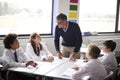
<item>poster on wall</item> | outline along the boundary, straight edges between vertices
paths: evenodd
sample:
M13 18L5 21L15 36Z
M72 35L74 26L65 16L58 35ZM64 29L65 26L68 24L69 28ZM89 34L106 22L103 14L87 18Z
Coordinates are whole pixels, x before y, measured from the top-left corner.
M71 3L78 3L78 0L70 0Z

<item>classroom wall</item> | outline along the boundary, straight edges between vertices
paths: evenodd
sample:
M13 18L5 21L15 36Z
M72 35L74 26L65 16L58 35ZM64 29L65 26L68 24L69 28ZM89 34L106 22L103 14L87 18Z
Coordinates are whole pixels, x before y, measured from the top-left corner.
M45 45L46 43L46 45L50 52L54 55L56 55L56 52L54 46L54 42L52 41L54 41L53 37L42 37L42 41ZM26 44L29 42L28 35L27 38L23 39L19 39L20 46L22 47L25 52L26 46ZM1 41L0 39L0 56L2 56L4 48L3 42L3 38Z
M117 44L117 48L116 46L115 52L118 53L116 54L120 56L120 35L116 34L109 34L107 35L90 36L83 36L83 42L82 47L88 47L86 46L90 43L94 43L97 44L101 49L102 43L106 40L110 40L108 39L114 40ZM50 52L54 55L56 55L56 52L54 46L54 38L52 37L42 37L42 40L46 45ZM23 39L19 39L20 44L23 49L25 50L26 46L27 42L28 44L29 39L27 38ZM3 43L2 44L3 40L0 40L0 56L2 56L4 48Z
M58 13L63 13L67 15L69 21L73 21L78 22L79 21L77 17L79 17L79 8L78 10L79 6L79 2L81 0L77 0L79 1L77 3L70 2L70 0L59 0L59 5L58 6L59 10L58 8ZM77 6L77 9L75 10L70 10L70 6L72 5ZM70 13L72 13L71 15L70 17ZM76 15L74 15L75 12Z

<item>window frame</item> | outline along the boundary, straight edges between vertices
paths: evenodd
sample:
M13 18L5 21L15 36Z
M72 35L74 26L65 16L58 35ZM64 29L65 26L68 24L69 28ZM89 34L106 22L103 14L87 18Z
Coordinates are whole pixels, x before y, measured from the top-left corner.
M119 19L120 21L119 17L120 17L119 13L120 15L120 10L119 12L120 8L120 0L117 0L117 4L116 15L116 22L115 31L116 33L120 33L120 30L117 29L120 27ZM119 24L119 25L118 26L118 24Z

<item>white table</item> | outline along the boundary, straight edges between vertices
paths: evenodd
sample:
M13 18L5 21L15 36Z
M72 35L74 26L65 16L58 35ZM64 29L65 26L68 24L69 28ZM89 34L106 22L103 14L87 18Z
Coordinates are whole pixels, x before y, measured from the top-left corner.
M54 70L51 71L44 75L47 77L51 77L55 78L64 79L72 80L72 75L70 76L63 75L63 74L66 70L71 69L72 71L72 68L76 66L76 62L79 67L80 66L83 66L84 64L83 60L78 60L75 62L72 62L68 60L68 61L54 69ZM72 74L74 73L69 73ZM73 72L75 72L74 70Z
M32 74L40 76L49 77L57 78L64 79L72 79L72 76L64 76L63 73L65 71L69 68L72 69L72 66L73 68L76 64L75 65L76 62L69 61L69 58L66 58L60 59L57 57L53 58L56 59L52 62L38 62L37 61L38 65L36 68L30 67L15 67L8 69L10 70L18 72L23 72ZM83 64L81 62L78 63ZM78 59L77 62L79 61Z
M31 74L38 69L31 66L28 67L15 67L9 68L9 70L17 72L18 72L31 73Z
M49 72L55 69L56 68L69 60L68 58L59 59L58 57L54 57L54 61L52 62L37 62L38 64L38 69L37 70L33 72L33 74L40 75L44 75Z
M67 62L61 65L53 70L46 74L44 75L46 76L55 78L68 79L72 79L72 77L64 76L63 77L62 73L69 68L72 68L73 67L75 62L67 61Z
M42 76L51 71L57 67L61 65L70 59L62 57L64 58L62 59L57 58L59 57L54 57L54 61L52 62L42 62L38 61L40 62L36 61L38 65L38 66L34 68L35 67L30 66L26 67L15 67L9 68L9 70L19 72L30 73L31 74L38 75Z

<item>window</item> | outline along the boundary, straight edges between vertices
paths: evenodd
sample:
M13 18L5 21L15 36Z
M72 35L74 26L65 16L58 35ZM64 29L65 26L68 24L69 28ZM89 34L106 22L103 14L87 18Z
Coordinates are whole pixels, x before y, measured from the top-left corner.
M120 31L120 0L119 2L119 13L118 24L118 31Z
M88 32L86 31L95 32L93 31L100 32L115 32L115 26L116 14L117 0L80 0L79 16L79 24L82 32Z
M0 35L4 35L10 33L23 34L21 35L26 34L31 34L33 32L37 32L41 34L51 34L52 30L51 26L52 22L52 1L54 0L0 0Z

